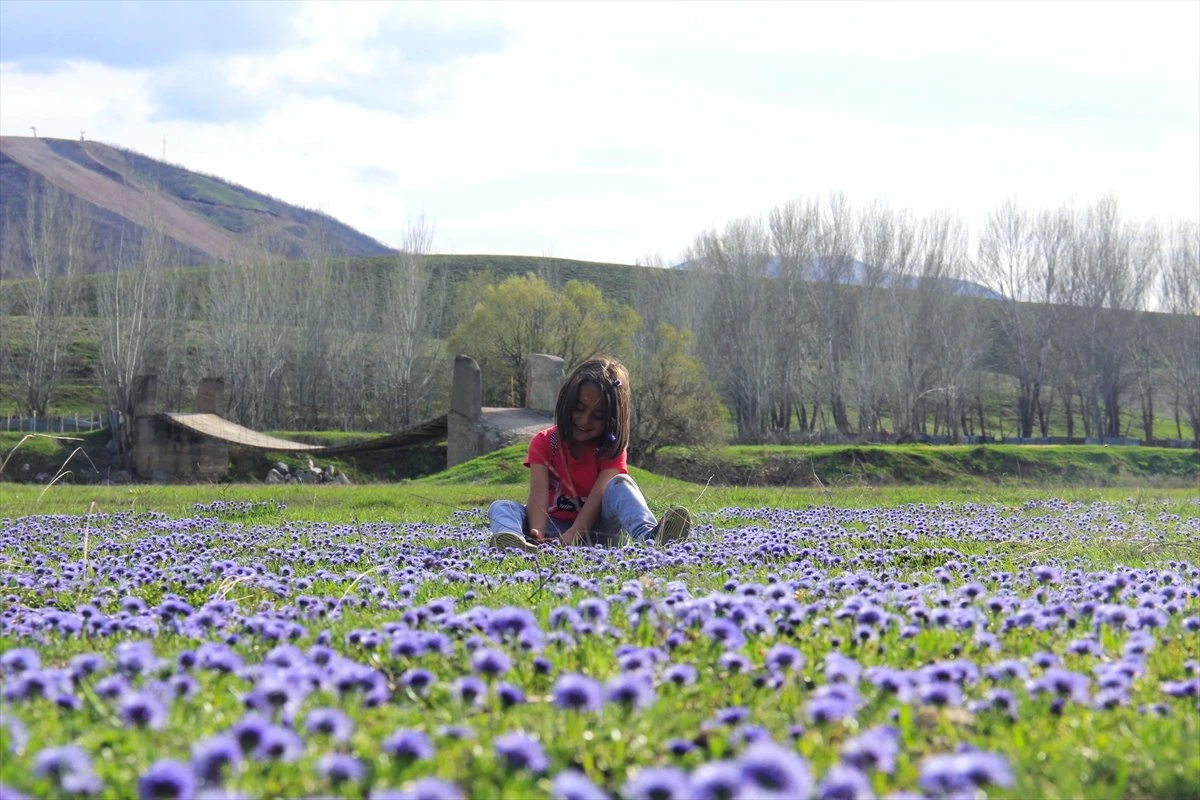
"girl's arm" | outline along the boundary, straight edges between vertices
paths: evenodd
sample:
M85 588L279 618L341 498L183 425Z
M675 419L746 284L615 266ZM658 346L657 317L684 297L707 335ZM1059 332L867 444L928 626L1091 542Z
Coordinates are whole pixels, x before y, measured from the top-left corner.
M600 514L604 491L607 485L620 471L616 469L606 469L601 471L589 492L588 498L573 524L562 536L562 545L571 545L579 538L591 530Z
M537 541L541 541L546 528L547 516L547 499L549 492L549 472L546 464L531 464L529 494L526 506L526 512L530 536Z

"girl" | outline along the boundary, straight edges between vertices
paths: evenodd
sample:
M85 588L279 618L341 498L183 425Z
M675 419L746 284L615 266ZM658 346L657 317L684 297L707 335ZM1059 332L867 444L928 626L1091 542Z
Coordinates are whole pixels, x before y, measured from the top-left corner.
M558 394L555 411L555 425L533 436L524 465L531 470L527 505L508 500L495 501L488 509L492 546L535 551L537 544L557 542L565 546L594 542L616 542L623 528L635 539L660 545L686 538L690 530L690 513L678 505L668 510L661 522L656 519L626 467L626 449L629 441L631 399L628 374L623 364L604 356L580 363L572 372Z

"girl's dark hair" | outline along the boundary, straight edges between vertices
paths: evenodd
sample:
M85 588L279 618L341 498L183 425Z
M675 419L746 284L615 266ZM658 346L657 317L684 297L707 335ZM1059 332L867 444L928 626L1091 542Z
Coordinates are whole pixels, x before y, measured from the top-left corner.
M555 410L555 421L560 435L570 446L575 444L572 416L579 401L580 390L584 384L591 383L598 387L605 401L606 421L598 452L604 458L615 458L628 447L630 432L631 396L628 373L625 367L614 359L602 356L579 363L567 378L558 395Z

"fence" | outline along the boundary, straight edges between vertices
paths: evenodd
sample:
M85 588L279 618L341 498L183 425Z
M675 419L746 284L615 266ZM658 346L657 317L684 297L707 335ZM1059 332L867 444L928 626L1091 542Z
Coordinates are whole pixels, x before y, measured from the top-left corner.
M1157 439L1146 442L1137 438L1124 436L1112 437L1001 437L974 435L963 435L956 438L945 435L932 435L922 434L900 437L893 434L847 435L836 433L780 433L768 439L768 443L779 444L871 445L906 443L918 443L932 445L965 444L1073 445L1146 446L1172 448L1200 448L1200 441L1173 439ZM748 444L752 442L739 440L739 444Z
M101 413L93 413L86 415L70 415L25 417L12 415L0 418L1 430L13 432L44 433L72 433L92 431L109 426L107 416Z

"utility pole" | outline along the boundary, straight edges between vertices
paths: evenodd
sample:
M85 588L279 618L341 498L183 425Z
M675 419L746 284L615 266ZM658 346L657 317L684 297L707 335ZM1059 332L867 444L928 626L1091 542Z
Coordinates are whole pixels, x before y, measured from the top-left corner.
M30 130L32 131L34 139L35 138L37 137L36 129L36 126L30 126Z
M164 134L162 141L162 159L165 163L166 157L166 149L167 139Z
M84 137L85 131L81 131L80 134L80 142L82 142L84 141Z

